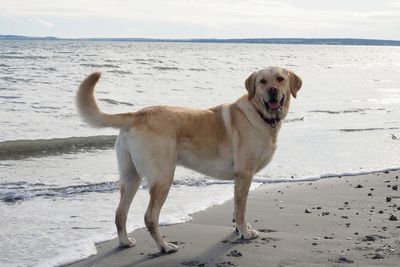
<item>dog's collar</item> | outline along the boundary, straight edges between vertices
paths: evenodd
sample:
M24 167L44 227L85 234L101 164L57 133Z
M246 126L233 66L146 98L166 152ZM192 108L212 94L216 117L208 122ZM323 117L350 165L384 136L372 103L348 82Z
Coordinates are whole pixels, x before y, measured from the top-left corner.
M264 122L273 128L276 128L277 123L281 122L279 118L266 118L261 112L257 110L258 113Z

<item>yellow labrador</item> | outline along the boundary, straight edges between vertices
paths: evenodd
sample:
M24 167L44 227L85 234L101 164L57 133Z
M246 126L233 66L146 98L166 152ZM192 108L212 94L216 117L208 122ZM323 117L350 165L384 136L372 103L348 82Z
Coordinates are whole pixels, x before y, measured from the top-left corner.
M112 127L119 128L120 132L115 145L117 154L120 177L120 190L121 196L115 219L120 245L130 247L135 245L136 240L128 238L126 228L127 212L143 177L149 181L150 201L144 217L146 226L161 252L168 253L177 251L177 246L164 240L160 232L158 222L161 208L165 201L174 177L175 168L178 164L212 177L234 180L234 219L240 237L244 239L258 238L258 233L245 220L246 204L249 189L253 176L270 162L276 149L277 135L288 112L291 95L295 97L302 84L301 79L291 71L277 67L268 67L251 74L244 83L248 92L233 103L221 105L207 109L165 106L153 106L132 113L107 114L100 111L93 96L94 88L100 77L100 73L92 73L81 83L77 96L77 103L81 116L91 125L97 127Z

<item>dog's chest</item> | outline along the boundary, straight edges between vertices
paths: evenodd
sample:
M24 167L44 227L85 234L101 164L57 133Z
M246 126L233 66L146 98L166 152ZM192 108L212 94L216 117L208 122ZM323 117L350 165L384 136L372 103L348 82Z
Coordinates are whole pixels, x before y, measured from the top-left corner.
M260 157L259 158L259 162L256 171L257 172L261 170L263 168L268 164L270 163L276 150L276 145L268 144L264 144L262 151L259 152Z
M255 169L256 172L260 171L263 168L268 164L269 164L272 159L277 147L276 143L274 139L271 135L271 133L265 134L259 133L257 133L253 136L252 141L250 146L252 151L251 152L253 160L254 160L253 165Z

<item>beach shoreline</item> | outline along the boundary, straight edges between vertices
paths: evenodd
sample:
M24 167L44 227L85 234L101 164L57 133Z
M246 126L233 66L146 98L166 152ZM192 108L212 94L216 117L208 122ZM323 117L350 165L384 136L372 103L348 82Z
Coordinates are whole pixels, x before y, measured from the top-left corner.
M232 222L233 201L230 200L221 205L212 207L193 215L193 220L186 223L160 227L167 241L176 243L180 248L177 253L164 255L160 253L146 229L139 229L130 234L137 240L137 246L127 249L120 249L116 239L97 244L97 254L86 259L66 266L234 266L333 266L347 264L353 264L357 266L397 266L400 261L400 171L385 171L380 173L330 178L313 181L271 184L266 184L250 192L247 213L247 220L260 234L259 238L249 241L238 240Z

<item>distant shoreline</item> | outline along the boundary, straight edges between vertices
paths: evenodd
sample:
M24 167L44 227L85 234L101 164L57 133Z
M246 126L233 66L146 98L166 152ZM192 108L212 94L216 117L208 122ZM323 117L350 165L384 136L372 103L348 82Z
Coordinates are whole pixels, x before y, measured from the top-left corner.
M365 46L400 46L400 40L363 39L341 38L231 38L227 39L219 38L204 38L190 39L146 38L61 38L49 36L45 37L34 37L18 35L0 35L0 41L9 40L20 40L22 41L27 40L50 41L54 40L69 41L98 41L121 42L168 42L191 43L235 43L258 44L293 44L316 45L351 45L358 46L356 45Z

